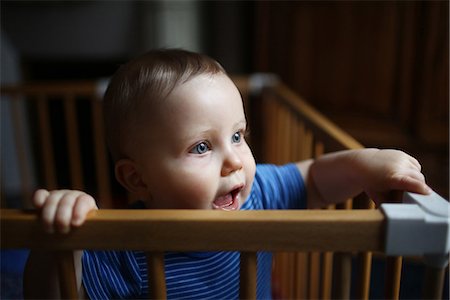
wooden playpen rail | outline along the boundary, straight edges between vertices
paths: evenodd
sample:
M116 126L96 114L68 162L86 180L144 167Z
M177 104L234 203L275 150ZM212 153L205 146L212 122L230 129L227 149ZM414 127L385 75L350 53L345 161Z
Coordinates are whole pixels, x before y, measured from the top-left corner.
M321 211L263 212L239 212L231 214L223 214L215 212L190 212L186 216L177 212L165 212L155 220L155 212L133 212L133 217L124 212L103 210L96 213L83 228L67 237L50 237L42 234L36 225L35 215L16 211L2 211L2 245L38 248L47 247L63 251L84 248L101 247L91 243L99 241L94 233L124 235L116 238L104 238L102 248L120 249L125 245L134 248L139 241L139 248L153 254L149 256L150 270L161 267L161 250L213 250L218 244L222 250L244 251L242 256L245 266L255 264L254 250L290 251L274 255L274 276L279 282L278 289L283 298L335 298L350 299L351 271L351 261L355 254L360 264L356 298L369 299L372 251L383 251L383 217L378 210L369 210L374 206L367 197L361 195L340 206ZM85 190L81 145L80 125L79 105L82 101L89 107L94 165L86 167L95 170L96 197L103 208L112 208L112 191L108 157L104 141L101 102L104 84L92 81L83 82L32 83L15 86L1 86L2 100L9 100L22 183L23 199L29 199L34 188L31 183L31 171L26 162L25 151L23 112L20 107L21 103L33 104L31 111L37 123L31 127L37 129L39 140L37 144L44 187L48 189L60 188L58 181L59 168L55 160L55 144L49 104L57 101L61 102L63 125L65 132L70 188ZM317 157L327 152L348 149L356 149L364 147L317 111L282 83L257 74L250 77L232 77L243 96L252 132L251 144L258 160L277 164ZM386 298L395 299L399 297L402 257L387 257ZM226 226L245 226L245 230L235 230L242 235L239 242L225 235L223 243L216 244L217 236L201 230L202 238L183 228L222 228L224 220L233 221ZM151 243L143 243L141 238L126 234L123 223L129 223L130 228L147 231L163 224L170 224L174 238L168 241L159 235L151 238ZM433 283L438 283L434 289L436 298L441 297L443 277L441 273ZM242 267L244 279L247 273L254 282L254 268ZM242 289L242 296L252 296L255 290ZM151 278L162 278L155 270ZM358 230L367 227L370 231L364 232ZM274 230L274 234L269 237L268 230ZM269 222L274 226L266 226L264 222ZM117 228L110 232L104 228ZM112 244L115 239L121 243Z
M72 299L77 298L72 256L70 251L76 249L102 249L143 250L148 252L148 271L151 282L157 286L150 287L150 299L165 299L165 288L163 251L241 251L241 299L252 299L256 298L256 251L362 251L383 251L384 216L377 210L362 210L357 212L345 211L241 211L233 213L219 211L171 210L102 210L92 213L85 225L66 235L50 235L45 233L36 213L13 210L1 210L1 239L2 247L58 251L65 254L62 264L66 266L60 275L62 286L63 296Z

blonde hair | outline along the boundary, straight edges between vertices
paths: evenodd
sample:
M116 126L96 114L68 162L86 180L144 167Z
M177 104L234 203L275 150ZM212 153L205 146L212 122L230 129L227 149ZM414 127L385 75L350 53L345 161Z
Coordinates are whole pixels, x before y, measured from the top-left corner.
M103 106L106 138L113 160L116 161L127 156L125 147L130 143L129 139L133 137L132 132L137 128L133 126L143 118L140 114L148 104L163 100L179 85L188 81L193 77L203 74L209 74L226 73L222 66L215 60L205 55L180 49L159 49L150 51L132 60L119 68L112 78L104 96Z

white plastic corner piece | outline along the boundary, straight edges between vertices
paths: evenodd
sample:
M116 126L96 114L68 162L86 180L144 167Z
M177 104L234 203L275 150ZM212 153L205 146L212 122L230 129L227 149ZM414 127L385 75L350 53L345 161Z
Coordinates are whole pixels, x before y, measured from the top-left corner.
M423 195L405 192L403 198L403 204L382 204L381 209L385 215L387 220L386 237L386 255L414 255L430 257L445 257L447 261L450 248L450 206L449 202L434 192L429 195Z
M96 92L97 99L102 100L107 88L109 84L110 78L101 78L97 80L96 85L96 89L95 94Z
M280 82L279 78L276 74L270 73L254 73L249 76L249 90L251 95L259 95L264 88L274 86Z

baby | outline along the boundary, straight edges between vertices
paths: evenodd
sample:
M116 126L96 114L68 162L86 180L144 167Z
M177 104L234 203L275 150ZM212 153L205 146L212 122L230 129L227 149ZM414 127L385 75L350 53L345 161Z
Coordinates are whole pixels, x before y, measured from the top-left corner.
M131 206L148 209L211 209L228 210L318 208L341 202L364 191L378 204L388 200L392 190L404 190L424 194L431 192L422 175L420 164L412 157L400 151L371 149L354 150L331 153L319 158L280 166L268 165L256 165L251 151L246 142L247 124L240 93L218 62L204 55L176 49L151 51L133 60L119 69L112 79L104 98L105 127L108 145L115 163L115 176L137 202ZM165 253L165 265L167 292L169 298L239 298L239 252ZM148 281L144 253L137 251L83 251L75 254L78 288L90 298L141 298L147 296ZM89 211L97 209L96 201L84 192L67 190L47 191L38 189L33 198L33 203L41 212L43 222L48 231L69 232L71 227L82 226ZM25 295L31 297L58 297L58 287L52 258L40 253L31 253L25 276ZM258 253L257 296L264 299L271 298L271 253Z

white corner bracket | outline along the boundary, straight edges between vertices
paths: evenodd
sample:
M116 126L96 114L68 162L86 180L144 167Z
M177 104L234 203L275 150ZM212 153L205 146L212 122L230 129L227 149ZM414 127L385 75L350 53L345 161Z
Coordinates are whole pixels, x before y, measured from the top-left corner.
M96 88L95 93L98 100L102 101L105 93L109 84L110 80L110 78L99 78L96 83Z
M268 87L272 87L276 85L280 82L280 78L275 74L271 73L254 73L249 76L249 90L251 95L256 96L260 94L264 88Z
M422 195L413 193L405 192L403 198L403 204L394 204L386 203L381 205L381 209L386 218L386 232L385 251L387 255L398 256L424 256L424 262L429 266L437 268L443 268L447 266L448 262L450 247L450 206L449 202L434 192L429 195Z

